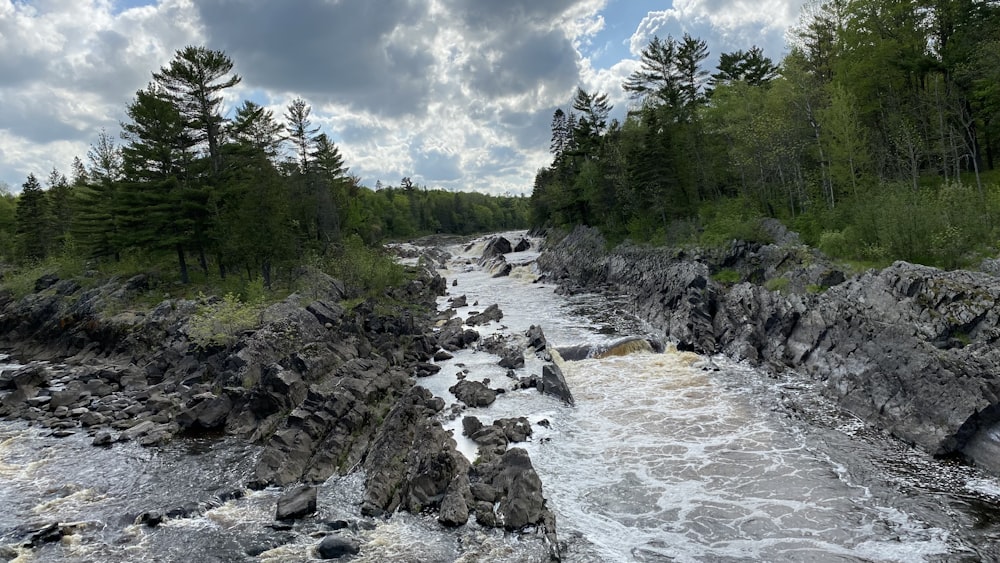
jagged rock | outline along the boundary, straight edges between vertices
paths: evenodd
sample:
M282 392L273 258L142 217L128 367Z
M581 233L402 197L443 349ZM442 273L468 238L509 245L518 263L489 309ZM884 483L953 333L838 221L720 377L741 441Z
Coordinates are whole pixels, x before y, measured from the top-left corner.
M324 560L335 559L350 555L357 555L360 551L360 543L356 540L336 534L332 534L325 537L316 548L319 558Z
M561 369L555 363L547 364L543 367L541 380L537 382L537 386L540 392L559 398L572 407L575 403L573 397Z
M510 350L503 355L498 363L499 366L508 369L518 369L524 367L525 363L523 352L516 350Z
M225 425L227 419L232 409L232 402L227 395L220 396L207 392L193 397L184 410L177 415L176 420L182 430L210 430L219 428Z
M481 260L481 263L486 260L507 254L513 251L510 241L501 236L493 238L484 249Z
M488 406L494 402L496 398L496 391L477 381L467 380L462 380L449 388L449 391L455 395L461 402L471 407L483 407Z
M391 513L401 507L412 512L439 507L449 486L456 476L467 473L470 463L456 450L455 442L438 421L430 418L436 412L432 394L422 387L414 386L396 404L387 416L364 461L367 478L362 513L369 516Z
M441 366L424 362L418 362L415 367L415 375L418 377L426 377L431 376L438 373L442 369Z
M510 275L513 269L513 265L509 263L504 262L503 264L498 266L494 272L492 277L495 278L505 277Z
M532 325L526 332L527 341L527 346L537 352L543 352L547 347L547 342L541 327L540 326Z
M936 455L963 454L989 470L1000 470L1000 443L993 435L1000 427L1000 381L992 376L1000 371L1000 288L990 274L964 271L950 272L899 262L881 271L870 271L842 281L840 272L820 255L794 246L794 240L782 236L785 246L737 243L720 252L640 248L624 245L609 252L597 230L578 228L538 259L538 266L563 285L593 290L610 287L634 296L637 314L677 343L677 348L707 354L722 353L776 370L788 367L808 374L821 384L820 389L845 409ZM726 268L738 271L745 282L726 287L712 280L708 272ZM781 277L787 289L772 292L759 285ZM830 288L817 294L812 288Z
M507 418L495 420L493 425L501 429L509 442L524 442L532 435L532 431L530 423L526 417L519 417L517 418Z
M385 359L354 359L340 367L326 382L310 386L306 399L288 415L281 427L272 435L259 459L251 485L258 488L271 484L284 485L304 479L317 482L323 481L339 469L347 469L359 461L378 427L369 422L389 409L404 388L412 385L406 373L390 366Z
M513 247L513 252L523 252L529 250L531 247L531 243L527 239L523 238Z
M452 527L464 525L468 522L470 515L469 504L472 499L469 479L467 474L460 474L455 476L446 491L440 507L438 521L444 525Z
M521 448L512 448L492 461L480 465L477 469L477 476L480 481L486 483L496 490L499 501L496 512L499 517L497 524L508 530L519 530L529 525L542 525L549 514L542 492L542 484L534 468L526 451Z
M485 309L482 313L472 315L467 319L466 324L470 326L476 326L486 324L493 321L500 321L504 315L497 304L492 304Z
M316 512L317 506L317 488L312 486L303 485L289 491L282 495L277 502L275 520L292 520L301 518L307 516Z

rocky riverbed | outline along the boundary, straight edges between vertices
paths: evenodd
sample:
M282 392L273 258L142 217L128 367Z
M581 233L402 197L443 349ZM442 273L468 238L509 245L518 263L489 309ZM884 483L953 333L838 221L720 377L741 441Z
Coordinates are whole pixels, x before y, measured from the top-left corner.
M231 345L201 348L191 338L191 323L200 303L184 300L167 300L148 311L131 310L129 304L148 288L145 276L113 281L86 290L78 281L46 276L36 282L35 292L19 300L0 296L0 345L24 365L0 372L0 417L27 422L54 438L87 437L97 449L129 441L154 449L191 437L231 436L259 446L259 453L248 478L228 491L213 491L216 504L247 494L249 490L279 487L285 492L275 509L275 522L302 520L317 511L316 486L332 476L362 472L365 482L359 503L361 515L378 523L398 510L435 515L442 526L457 528L474 520L478 526L499 528L544 545L541 551L558 560L554 517L544 501L541 483L525 450L509 446L531 432L519 419L484 427L470 416L467 433L482 446L476 465L456 450L455 438L441 424L443 401L416 384L417 377L436 371L435 359L475 344L479 335L468 327L503 315L495 306L468 320L455 317L454 308L438 313L435 299L445 293L446 281L434 271L448 257L427 247L414 280L388 297L402 306L388 314L370 301L346 310L344 284L317 271L303 271L302 290L262 311L260 327L240 333ZM85 532L58 520L5 531L4 537L19 540L7 548L30 549ZM324 559L349 555L365 549L345 526L327 526L313 554ZM193 499L178 506L156 506L122 518L154 528L166 520L202 514L207 508ZM533 345L545 355L544 337L540 332L501 347L512 360ZM553 391L560 377L553 369L543 377L525 378L525 385ZM454 392L466 402L495 391L469 388L470 382ZM502 249L483 259L503 259Z
M620 246L610 251L598 231L580 227L548 248L539 260L540 269L567 292L600 291L629 294L634 303L634 312L683 349L709 355L720 354L767 368L777 376L791 369L816 379L822 392L850 413L938 456L958 456L994 472L1000 471L1000 444L996 434L1000 420L1000 302L1000 279L987 272L946 271L902 262L850 276L776 224L769 224L775 244L734 243L720 251Z

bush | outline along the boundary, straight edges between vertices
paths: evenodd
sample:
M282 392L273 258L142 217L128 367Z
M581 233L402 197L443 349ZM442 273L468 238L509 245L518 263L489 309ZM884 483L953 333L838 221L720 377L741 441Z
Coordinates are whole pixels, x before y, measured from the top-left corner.
M380 249L368 248L357 235L353 235L344 242L342 247L333 258L325 261L321 268L328 274L343 281L347 285L349 293L359 296L381 298L384 294L386 289L403 285L409 278L405 268Z
M787 289L790 283L789 279L785 277L778 277L767 280L764 285L765 289L770 291L783 292Z
M720 247L724 246L734 239L752 242L772 242L769 236L761 226L761 220L764 216L753 203L746 199L739 197L719 200L710 203L702 207L700 214L704 229L700 237L700 243L707 246Z
M245 331L253 329L260 325L260 314L263 308L263 299L253 302L245 302L235 293L229 292L220 300L211 301L199 308L198 312L193 316L189 324L188 333L189 338L201 349L217 346L230 346L238 339L239 335ZM201 295L201 299L205 299L205 295Z
M729 269L723 269L711 275L712 279L719 283L727 285L738 283L742 280L741 274L737 271Z

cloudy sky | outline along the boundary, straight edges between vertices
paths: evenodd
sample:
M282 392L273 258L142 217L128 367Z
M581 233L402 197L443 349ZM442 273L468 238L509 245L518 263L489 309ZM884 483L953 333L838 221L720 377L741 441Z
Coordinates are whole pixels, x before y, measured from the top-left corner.
M246 98L270 107L279 118L290 100L299 95L312 106L313 118L340 148L351 171L368 184L398 185L404 175L429 188L528 194L537 168L547 165L551 115L558 106L568 109L577 87L608 93L618 115L627 103L620 84L638 65L638 55L653 35L680 37L685 31L708 41L712 71L720 53L759 45L776 61L785 51L784 30L797 22L802 0L261 0L0 0L0 181L16 193L30 172L44 179L54 167L68 175L74 155L83 158L103 127L117 137L128 101L181 46L200 45L227 52L243 80L227 101L227 112Z

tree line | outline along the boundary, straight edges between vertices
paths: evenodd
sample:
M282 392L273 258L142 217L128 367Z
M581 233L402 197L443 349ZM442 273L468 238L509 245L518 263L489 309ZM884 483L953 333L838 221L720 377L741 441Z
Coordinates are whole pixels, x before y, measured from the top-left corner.
M611 110L606 94L578 90L571 109L558 109L552 117L551 165L537 172L532 197L533 218L539 224L599 226L610 238L677 243L754 236L755 219L764 215L784 220L810 241L843 258L878 261L897 258L955 267L996 246L1000 201L995 172L1000 150L1000 2L979 0L830 0L805 7L787 56L775 63L757 47L721 54L715 73L706 68L709 52L706 42L690 36L654 38L641 53L640 67L622 84L631 101L624 122L607 121Z
M337 145L311 121L311 108L304 99L294 98L280 117L251 100L243 101L228 118L222 114L224 94L242 81L226 53L198 46L182 48L127 105L120 139L102 130L84 159L76 157L69 177L54 169L43 182L31 173L17 196L0 193L0 257L9 262L30 263L55 255L85 256L95 261L117 261L127 256L153 263L171 257L179 282L189 283L194 271L204 278L233 276L260 277L268 288L277 271L289 271L310 257L330 258L353 239L373 246L384 240L440 232L464 234L528 226L531 205L527 198L427 190L404 177L399 186L371 190L349 171Z

